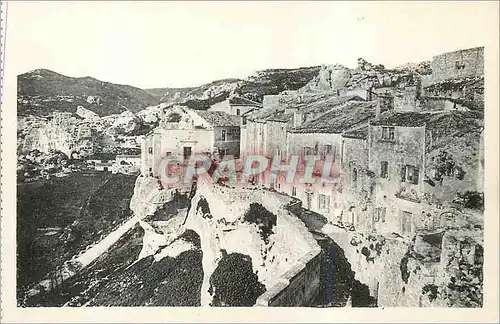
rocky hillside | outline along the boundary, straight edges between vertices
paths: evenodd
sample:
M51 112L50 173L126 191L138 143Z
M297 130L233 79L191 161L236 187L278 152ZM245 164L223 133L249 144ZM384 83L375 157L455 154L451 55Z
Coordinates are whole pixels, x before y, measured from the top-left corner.
M224 79L205 84L198 87L180 88L149 89L147 91L157 97L160 102L168 104L182 104L194 109L207 109L212 105L227 99L232 93L258 102L262 102L263 96L268 95L277 94L285 90L297 90L303 87L316 76L320 70L318 66L293 69L270 69L258 71L242 80L238 79ZM163 96L160 95L163 89Z
M377 87L394 86L400 83L405 82L410 85L421 75L431 74L430 62L424 62L417 64L410 64L392 69L386 69L382 64L375 65L359 57L357 67L353 69L348 68L339 64L322 66L318 74L300 90L304 92L327 91L333 90L362 88L367 89L373 86Z
M176 104L183 104L194 109L207 109L213 104L225 100L232 94L237 94L261 102L264 95L269 94L277 94L284 90L296 90L304 86L317 75L320 67L307 67L295 69L272 69L259 71L243 80L233 78L218 80L196 87L140 89L135 87L104 82L90 77L76 78L70 77L45 69L38 69L18 76L18 115L23 116L31 115L40 116L46 116L56 111L75 113L80 105L102 117L127 111L136 113L145 108L163 103L167 105Z
M160 103L153 95L146 91L138 88L126 85L121 85L105 82L89 77L76 78L70 77L45 69L38 69L18 76L18 115L33 115L42 116L47 115L54 111L75 112L78 106L83 106L101 116L120 113L126 111L137 112L149 106Z

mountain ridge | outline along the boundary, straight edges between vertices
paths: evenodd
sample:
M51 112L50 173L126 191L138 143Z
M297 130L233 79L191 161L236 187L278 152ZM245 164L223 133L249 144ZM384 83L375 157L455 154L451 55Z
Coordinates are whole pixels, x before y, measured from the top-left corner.
M78 107L83 107L101 116L119 114L125 111L138 112L148 107L164 103L168 105L177 104L182 104L194 109L206 110L213 104L227 99L232 93L261 102L264 95L269 94L277 94L284 90L297 90L309 82L319 72L320 66L293 69L270 69L258 71L244 79L230 78L217 80L195 87L159 88L143 89L129 85L102 81L91 76L79 77L72 77L44 68L34 70L18 75L18 115L23 116L31 115L40 116L48 115L55 111L70 112L75 113Z

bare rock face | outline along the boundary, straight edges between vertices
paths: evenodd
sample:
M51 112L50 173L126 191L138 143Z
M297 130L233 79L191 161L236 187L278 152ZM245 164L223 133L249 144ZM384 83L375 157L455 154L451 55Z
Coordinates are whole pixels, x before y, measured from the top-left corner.
M349 80L351 76L351 71L347 68L341 65L329 65L327 66L323 66L319 72L319 74L310 81L302 90L305 91L322 91L335 90L343 88Z
M93 120L101 118L99 116L99 115L87 109L82 106L78 106L76 112L77 115L85 119Z
M23 131L25 136L18 136L18 149L22 152L30 151L36 149L44 152L48 152L52 150L62 151L70 157L73 152L77 152L80 154L91 153L93 149L94 145L93 133L92 128L87 122L83 122L70 113L58 113L53 114L39 123L30 123Z

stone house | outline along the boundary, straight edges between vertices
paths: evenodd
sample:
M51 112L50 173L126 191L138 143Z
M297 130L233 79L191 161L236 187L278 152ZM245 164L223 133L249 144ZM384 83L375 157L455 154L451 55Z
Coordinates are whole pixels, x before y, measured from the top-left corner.
M341 173L343 141L342 132L367 123L369 119L375 117L375 102L357 101L349 101L290 130L287 137L287 156L299 156L299 174L305 172L305 166L304 157L310 155L316 156L317 162L313 171L313 175L318 177L322 176L325 160L330 159L332 164L329 170L329 176L342 179ZM340 203L337 194L338 186L323 182L318 179L314 184L306 185L295 182L293 185L282 186L281 190L301 200L305 208L323 215L333 222L341 209Z
M199 111L177 106L171 108L166 111L160 125L146 136L142 144L141 151L141 174L146 175L158 176L158 167L162 159L171 155L180 157L186 159L190 156L196 154L205 154L218 160L227 154L238 158L240 149L240 117L231 115L218 111Z
M341 224L349 227L353 226L358 230L373 230L373 224L368 216L373 214L373 207L371 203L374 192L374 174L369 169L368 129L368 125L365 124L346 131L342 133L341 174L341 187L333 191L334 219L333 217L332 222Z
M262 104L249 99L237 96L233 96L221 102L212 105L207 111L218 111L226 113L232 115L241 116L250 111L257 110L262 108Z
M482 118L474 112L451 111L438 113L388 112L369 122L367 135L368 157L368 173L374 180L368 183L369 202L372 206L372 210L368 207L365 213L361 214L365 219L360 221L365 229L373 229L380 232L393 232L411 236L417 229L438 227L443 222L442 218L446 208L451 208L459 193L481 190L477 173L481 165L480 149L479 145L482 132ZM344 163L343 169L350 179L358 177L359 169L355 170ZM345 142L344 152L351 151L359 151L353 143Z

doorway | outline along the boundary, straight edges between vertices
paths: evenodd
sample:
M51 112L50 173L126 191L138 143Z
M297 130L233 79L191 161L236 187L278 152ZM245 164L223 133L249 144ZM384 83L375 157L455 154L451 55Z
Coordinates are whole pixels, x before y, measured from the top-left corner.
M183 147L183 155L185 159L190 157L192 152L192 151L191 147Z
M412 213L411 213L407 211L403 211L401 212L402 224L402 230L403 234L411 234L412 232Z

